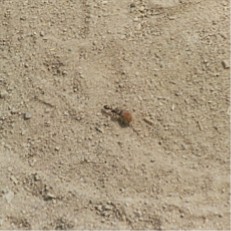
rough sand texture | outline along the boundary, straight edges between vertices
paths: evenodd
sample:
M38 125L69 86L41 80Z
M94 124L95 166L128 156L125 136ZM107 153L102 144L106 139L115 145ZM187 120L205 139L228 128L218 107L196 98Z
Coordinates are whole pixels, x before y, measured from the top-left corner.
M229 178L229 112L229 0L40 0L0 0L0 229L181 229L230 229ZM104 105L128 109L133 114L134 120L130 127L124 127L101 111Z

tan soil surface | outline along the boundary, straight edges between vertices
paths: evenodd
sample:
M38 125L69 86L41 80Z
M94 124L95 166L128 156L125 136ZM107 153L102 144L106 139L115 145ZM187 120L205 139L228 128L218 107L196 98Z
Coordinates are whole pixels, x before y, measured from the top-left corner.
M230 229L229 178L230 167L229 146L230 142L229 131L229 0L223 0L16 0L0 0L0 229L194 229ZM111 117L101 111L104 105L130 110L134 118L130 127L123 127Z

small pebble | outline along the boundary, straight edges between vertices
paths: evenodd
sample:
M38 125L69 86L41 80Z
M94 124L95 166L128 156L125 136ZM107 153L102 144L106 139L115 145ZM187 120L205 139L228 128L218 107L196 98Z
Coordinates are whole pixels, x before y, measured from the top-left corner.
M7 98L8 94L8 92L4 90L3 89L0 93L0 98L3 99Z
M26 17L25 16L21 16L20 19L20 20L25 21L26 19Z
M18 181L15 176L11 176L10 178L11 180L15 185L18 184Z
M24 119L27 120L31 119L32 115L30 112L26 112L24 115Z
M4 220L1 216L0 219L0 228L3 224Z
M3 196L7 202L7 203L11 203L12 199L13 201L14 196L14 192L13 192L9 190L7 190L4 194Z
M26 211L24 210L22 210L22 214L26 214Z
M45 201L46 200L51 200L56 198L57 197L53 194L49 192L44 196Z
M229 69L230 68L230 64L229 60L223 60L222 63L224 69Z
M142 217L142 213L139 209L138 211L135 211L134 213L136 217Z
M153 125L154 124L153 121L146 117L142 120L145 120L143 121L150 125Z
M142 25L139 23L136 27L136 28L138 31L142 29Z
M142 6L140 8L140 12L144 12L145 8L146 7Z
M16 108L12 108L11 110L11 114L16 114L17 113L17 109Z
M39 175L36 173L34 175L34 179L35 181L39 181L40 179Z
M101 132L99 133L103 133L104 132L102 128L96 127L95 126L96 131Z
M35 165L36 161L36 159L29 159L29 161L28 162L31 167L33 167Z
M69 114L68 110L67 112L66 110L64 113L65 116L68 116Z
M95 210L102 211L103 207L102 205L98 205L94 208L97 209Z
M174 16L169 16L168 19L171 20L175 20L177 18Z
M67 75L68 73L65 69L62 73L63 75Z
M45 34L42 30L40 33L41 38L42 36L43 38Z
M59 151L60 149L57 145L55 148L55 151Z

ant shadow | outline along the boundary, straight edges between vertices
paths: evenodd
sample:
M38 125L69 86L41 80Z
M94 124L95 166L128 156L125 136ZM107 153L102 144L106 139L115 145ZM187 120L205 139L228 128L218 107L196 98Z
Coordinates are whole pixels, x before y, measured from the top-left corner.
M129 124L124 121L120 118L119 117L117 121L121 128L125 128L129 127Z

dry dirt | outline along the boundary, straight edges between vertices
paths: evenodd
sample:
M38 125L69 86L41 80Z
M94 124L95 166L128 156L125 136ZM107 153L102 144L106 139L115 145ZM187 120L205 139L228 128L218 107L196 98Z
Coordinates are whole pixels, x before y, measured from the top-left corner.
M0 229L201 229L230 229L230 214L229 147L230 143L229 130L229 0L40 0L0 0ZM132 112L134 119L130 127L124 127L101 112L104 105L125 108Z

